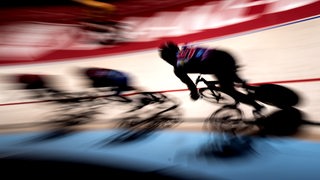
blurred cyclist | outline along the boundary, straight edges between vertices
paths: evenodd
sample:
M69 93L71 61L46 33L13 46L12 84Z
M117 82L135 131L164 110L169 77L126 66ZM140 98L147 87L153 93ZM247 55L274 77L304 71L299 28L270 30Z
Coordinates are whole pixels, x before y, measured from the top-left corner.
M29 73L21 73L23 74L18 74L14 75L14 82L22 85L21 89L33 91L33 92L36 96L34 97L38 98L42 97L46 97L49 95L59 95L63 92L52 87L52 80L50 76L48 75L39 74Z
M113 44L121 38L122 38L121 33L125 25L118 20L118 14L116 6L110 3L105 2L101 0L73 0L81 5L84 11L83 17L80 18L79 21L81 28L89 32L94 32L95 36L100 44L108 45L109 44ZM92 33L88 33L89 37L91 37Z
M82 5L83 5L84 8L86 13L85 14L85 15L90 21L103 22L111 20L112 17L113 19L113 16L116 10L116 6L112 4L105 2L104 2L97 0L72 0L74 1Z
M119 95L124 91L130 91L135 89L129 85L131 82L129 76L125 73L117 70L105 68L93 67L87 67L89 68L85 68L81 69L81 73L88 79L90 80L90 86L94 88L98 88L109 87L115 92L115 95Z
M188 45L183 45L180 50L177 44L171 41L167 41L160 45L159 49L160 57L168 63L174 67L174 72L177 77L184 83L185 83L190 91L190 96L193 100L197 100L199 97L198 91L196 86L187 74L190 73L213 74L219 82L222 91L231 96L237 100L241 102L252 106L255 108L254 113L259 113L264 107L248 96L240 92L235 89L235 85L238 84L245 86L246 85L245 81L240 78L237 73L237 69L238 67L234 58L232 55L225 51L217 49L213 49Z

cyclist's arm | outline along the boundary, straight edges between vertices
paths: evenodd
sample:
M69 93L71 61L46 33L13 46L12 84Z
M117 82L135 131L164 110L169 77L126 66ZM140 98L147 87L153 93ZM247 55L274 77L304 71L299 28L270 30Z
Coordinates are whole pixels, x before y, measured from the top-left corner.
M188 77L187 73L184 72L176 68L174 70L175 75L184 83L186 84L188 88L191 92L195 92L197 91L197 87L196 86L189 76Z

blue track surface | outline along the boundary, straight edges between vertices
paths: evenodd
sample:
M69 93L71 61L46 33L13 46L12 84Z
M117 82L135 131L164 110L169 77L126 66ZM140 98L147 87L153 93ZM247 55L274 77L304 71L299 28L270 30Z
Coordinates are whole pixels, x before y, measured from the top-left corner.
M212 149L215 149L214 142L217 142L218 134L212 135L202 132L188 132L158 131L147 133L137 134L119 130L102 130L100 131L91 131L60 133L54 133L44 132L40 133L2 134L0 137L0 157L6 157L15 156L20 154L37 156L37 157L69 160L79 162L88 162L115 167L147 172L160 170L164 173L182 177L186 179L264 179L268 180L273 179L309 179L320 179L320 174L319 170L320 163L319 159L320 155L320 143L299 140L288 138L251 138L251 145L239 145L242 151L236 155L223 157L213 153Z

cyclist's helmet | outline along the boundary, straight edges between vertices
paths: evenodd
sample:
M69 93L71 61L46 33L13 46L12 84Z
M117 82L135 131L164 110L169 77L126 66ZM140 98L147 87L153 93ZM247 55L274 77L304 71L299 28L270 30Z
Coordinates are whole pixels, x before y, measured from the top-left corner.
M39 89L46 88L46 83L44 75L34 74L18 74L17 76L16 74L16 79L17 83L20 83L25 85L25 89Z
M88 68L84 69L84 74L88 77L94 77L96 73L97 69L98 68Z
M177 44L171 41L167 41L165 42L159 46L159 53L161 58L166 61L170 63L171 62L176 60L176 56L178 51L179 51L179 48Z
M92 80L101 78L102 76L101 77L101 72L103 72L107 69L105 69L94 67L90 67L88 68L84 68L82 73L88 78Z
M16 74L16 79L18 83L28 84L33 83L40 82L44 81L42 76L37 74L18 74L17 76Z

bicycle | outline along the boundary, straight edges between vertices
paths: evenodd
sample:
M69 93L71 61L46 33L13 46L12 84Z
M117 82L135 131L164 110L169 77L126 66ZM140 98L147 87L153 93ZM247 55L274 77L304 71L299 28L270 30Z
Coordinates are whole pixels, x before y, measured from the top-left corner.
M41 125L49 126L49 128L66 128L73 127L86 124L91 123L95 120L97 115L102 114L101 108L111 103L116 102L121 104L129 102L127 99L117 95L111 94L102 93L98 91L70 92L65 92L49 89L44 89L41 96L35 96L40 102L44 102L52 104L53 110L52 108L44 115L45 122L41 123ZM40 91L35 91L36 95Z
M209 102L214 103L222 104L222 107L212 113L209 117L205 119L204 124L204 129L209 131L212 135L213 141L205 148L205 152L219 156L226 157L242 155L251 151L251 139L245 135L253 134L253 132L257 131L257 125L254 120L245 120L243 111L239 107L240 102L229 95L225 93L220 89L218 81L207 81L200 73L195 82L196 86L198 86L198 83L203 82L207 87L197 88L201 98ZM254 91L249 91L249 87L244 88L251 97Z
M62 128L72 127L89 123L91 123L96 119L95 115L104 114L103 108L110 110L109 108L120 109L122 117L116 117L115 122L116 120L117 127L124 128L136 129L137 127L141 128L154 129L157 127L164 128L170 127L180 122L180 114L178 111L179 103L174 99L160 92L135 92L131 94L126 94L122 95L113 93L112 89L100 88L94 88L94 91L74 92L68 92L68 93L50 89L45 89L42 94L41 99L59 106L55 110L46 115L46 123L41 123L49 126L51 128ZM145 109L146 112L141 112L141 109ZM174 113L169 112L174 110L178 110ZM132 96L129 99L128 96Z
M149 130L153 130L161 128L168 128L178 124L182 122L181 116L182 114L179 109L180 103L175 99L164 94L160 92L139 92L135 95L138 95L137 102L133 107L133 108L126 112L125 116L121 118L119 122L118 127L122 128L139 129Z
M200 74L196 81L196 86L199 82L203 82L207 86L199 89L199 93L202 98L210 102L213 102L223 104L223 106L211 114L205 121L205 128L209 130L209 131L227 133L234 135L247 134L251 134L256 132L263 128L263 123L266 118L266 115L258 114L253 113L253 118L250 119L245 117L243 110L239 106L239 101L226 94L221 91L217 85L219 81L208 81L204 78ZM257 85L247 85L242 88L247 94L260 103L274 107L280 109L286 110L290 110L299 103L299 96L293 91L283 86L278 85L274 84L259 84ZM228 101L223 101L221 103L221 99L228 99Z
M202 77L202 74L199 74L195 82L196 86L202 81L207 87L197 88L201 98L211 103L223 104L223 106L211 114L205 121L204 128L207 130L216 132L235 132L235 128L239 128L240 124L243 118L243 112L237 107L239 103L238 101L229 95L221 91L218 81L209 81Z
M301 125L315 125L319 126L319 123L309 121L304 119L304 114L300 111L292 106L289 106L290 102L285 106L272 103L270 105L276 106L280 109L273 111L269 111L268 115L250 119L251 118L244 118L242 110L236 106L229 106L227 105L220 108L211 115L206 121L207 128L212 132L213 141L206 147L206 151L213 154L224 157L228 156L241 155L248 152L252 152L252 137L282 136L289 137L299 134ZM261 86L254 87L258 92ZM270 87L278 87L276 86L270 85ZM214 132L218 132L218 134L214 134Z
M148 124L147 128L151 128L151 126L164 127L169 127L179 122L180 120L180 113L171 113L171 111L176 111L180 103L173 98L163 94L162 92L145 92L133 87L126 87L119 95L118 87L91 87L86 90L78 92L72 92L56 89L46 77L48 76L29 74L19 74L10 76L10 80L19 85L18 89L24 91L31 101L37 100L29 103L49 103L49 106L44 106L44 115L38 125L42 127L57 128L64 128L87 124L97 120L101 120L107 122L114 122L113 120L117 121L117 127L124 127L131 128L139 126L140 128L142 124ZM41 80L35 82L34 79ZM145 109L145 113L141 111ZM96 117L101 114L103 116ZM156 122L152 122L153 118Z

